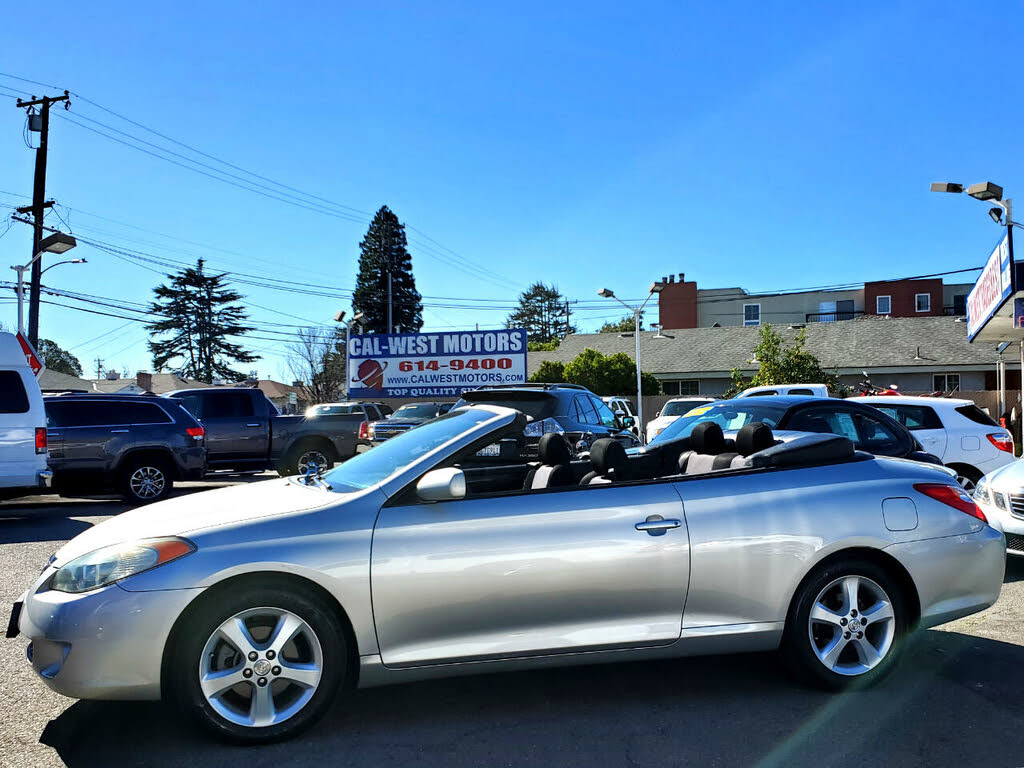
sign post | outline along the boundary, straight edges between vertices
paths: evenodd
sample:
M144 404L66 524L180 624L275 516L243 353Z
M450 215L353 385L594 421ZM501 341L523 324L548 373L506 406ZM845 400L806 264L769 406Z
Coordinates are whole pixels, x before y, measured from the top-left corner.
M405 334L358 334L348 338L346 386L350 398L457 397L465 391L496 384L520 384L526 382L527 331L520 329L503 330Z

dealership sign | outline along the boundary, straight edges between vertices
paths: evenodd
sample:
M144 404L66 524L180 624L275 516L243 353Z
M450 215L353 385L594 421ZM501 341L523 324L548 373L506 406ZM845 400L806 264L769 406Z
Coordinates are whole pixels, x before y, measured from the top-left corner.
M526 377L527 331L519 329L438 333L352 335L349 339L347 385L349 398L425 397L453 397L485 385L525 383Z
M1013 270L1009 240L1010 235L1007 233L993 251L984 267L983 271L967 298L967 324L968 340L972 341L989 320L1005 302L1013 292Z

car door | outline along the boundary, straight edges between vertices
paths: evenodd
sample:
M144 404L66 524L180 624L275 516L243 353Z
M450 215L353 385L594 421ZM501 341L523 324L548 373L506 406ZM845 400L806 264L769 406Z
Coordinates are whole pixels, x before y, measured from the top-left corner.
M924 450L943 460L947 449L947 431L933 408L925 405L910 405L886 403L872 403L873 406L906 428L921 444Z
M371 563L371 586L377 634L383 663L396 667L457 661L575 652L603 648L650 646L672 643L679 637L689 575L689 544L682 504L670 482L484 496L436 503L410 503L382 508L374 530ZM649 533L636 525L657 524Z
M256 412L255 399L249 392L225 391L203 393L201 397L201 419L206 431L207 446L211 458L215 460L246 460L263 458L268 454L270 429L268 413L265 408L261 414Z
M120 457L134 445L130 413L124 402L111 400L58 400L47 404L47 410L53 425L48 430L48 442L51 435L59 455L51 456L54 472L64 472L89 481L97 481L114 470Z

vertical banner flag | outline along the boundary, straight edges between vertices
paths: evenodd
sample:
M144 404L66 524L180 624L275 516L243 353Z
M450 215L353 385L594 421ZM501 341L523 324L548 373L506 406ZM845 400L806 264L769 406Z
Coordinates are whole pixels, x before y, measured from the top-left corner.
M347 383L349 398L428 397L436 396L451 397L485 385L526 383L527 331L520 329L507 330L428 333L351 335L349 341Z

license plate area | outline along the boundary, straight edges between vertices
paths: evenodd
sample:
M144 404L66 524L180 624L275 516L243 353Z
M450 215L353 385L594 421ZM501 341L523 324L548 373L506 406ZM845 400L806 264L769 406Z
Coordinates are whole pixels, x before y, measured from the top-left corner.
M501 454L501 447L499 443L493 443L483 448L476 452L476 456L487 457L499 457Z

